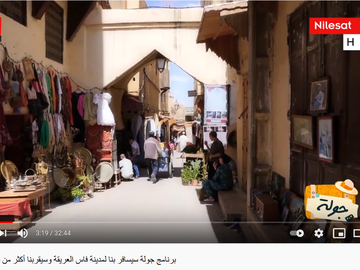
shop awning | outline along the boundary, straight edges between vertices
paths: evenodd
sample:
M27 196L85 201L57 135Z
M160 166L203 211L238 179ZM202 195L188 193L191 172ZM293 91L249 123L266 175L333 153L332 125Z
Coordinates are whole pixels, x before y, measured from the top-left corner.
M171 127L173 125L176 124L177 120L173 119L172 120L171 118L169 123Z
M164 124L169 120L171 119L168 118L163 118L163 119L159 121L159 125L160 127Z
M183 126L173 125L171 129L173 131L179 131L177 132L185 131L185 127Z
M129 95L124 95L122 99L122 106L121 108L122 112L134 112L143 111L143 103L136 98L136 97Z
M206 50L210 49L231 66L238 71L240 71L240 65L238 47L238 33L243 37L247 37L248 29L248 16L247 9L248 5L247 1L243 1L239 2L227 3L208 6L205 7L197 38L197 43L206 43Z

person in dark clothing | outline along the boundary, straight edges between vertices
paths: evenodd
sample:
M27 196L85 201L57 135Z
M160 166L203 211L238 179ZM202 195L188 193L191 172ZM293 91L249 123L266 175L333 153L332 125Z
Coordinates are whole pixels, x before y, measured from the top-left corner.
M208 180L205 180L199 194L199 200L207 202L213 202L218 200L218 191L227 191L232 189L234 184L232 172L229 164L231 160L228 155L223 154L217 162L213 163L214 169L216 170L213 178L208 178Z
M219 159L224 153L225 152L223 144L217 137L217 133L215 131L211 131L209 135L210 139L212 142L211 146L209 147L208 143L206 140L205 143L206 147L209 149L208 166L207 165L208 173L208 178L210 179L214 176L215 172L214 165L213 167L214 162L218 162Z

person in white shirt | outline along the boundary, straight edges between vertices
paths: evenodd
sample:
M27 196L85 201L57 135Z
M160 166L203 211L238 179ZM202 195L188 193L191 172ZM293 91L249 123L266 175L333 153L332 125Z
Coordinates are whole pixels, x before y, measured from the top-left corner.
M187 145L188 141L188 139L186 135L185 136L185 132L183 132L179 139L180 148L180 152L182 152Z
M122 179L127 180L128 180L132 179L134 175L133 172L133 166L131 160L127 159L124 154L121 154L120 157L119 165L121 173L121 175Z
M131 158L131 162L132 162L135 173L135 177L136 179L140 177L139 167L138 166L141 160L140 157L140 148L138 143L132 138L131 137L129 141L132 149Z

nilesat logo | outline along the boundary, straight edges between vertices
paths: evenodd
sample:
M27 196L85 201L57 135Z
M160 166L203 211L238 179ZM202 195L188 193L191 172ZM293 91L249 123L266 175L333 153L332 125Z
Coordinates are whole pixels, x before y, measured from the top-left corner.
M332 185L311 185L306 187L304 198L304 204L306 211L306 217L309 219L321 219L341 221L349 221L358 217L358 206L356 203L356 197L358 194L358 190L354 187L354 183L349 178L344 181L339 181Z

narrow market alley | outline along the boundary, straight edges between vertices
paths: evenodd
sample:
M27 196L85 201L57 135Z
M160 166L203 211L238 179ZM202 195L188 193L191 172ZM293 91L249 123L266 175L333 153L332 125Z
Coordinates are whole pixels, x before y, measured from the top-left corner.
M51 210L47 209L44 217L36 220L27 227L28 237L22 238L14 233L1 238L2 242L28 243L37 242L43 243L50 242L91 243L89 242L130 243L140 242L149 243L212 243L222 242L231 243L240 243L245 241L241 231L234 231L222 223L222 216L218 204L208 205L202 205L198 200L195 186L183 186L179 176L183 161L177 152L173 160L175 169L174 178L165 178L154 184L147 181L145 176L130 182L123 182L117 187L101 192L95 192L94 198L78 204L71 202L65 205L51 204Z

